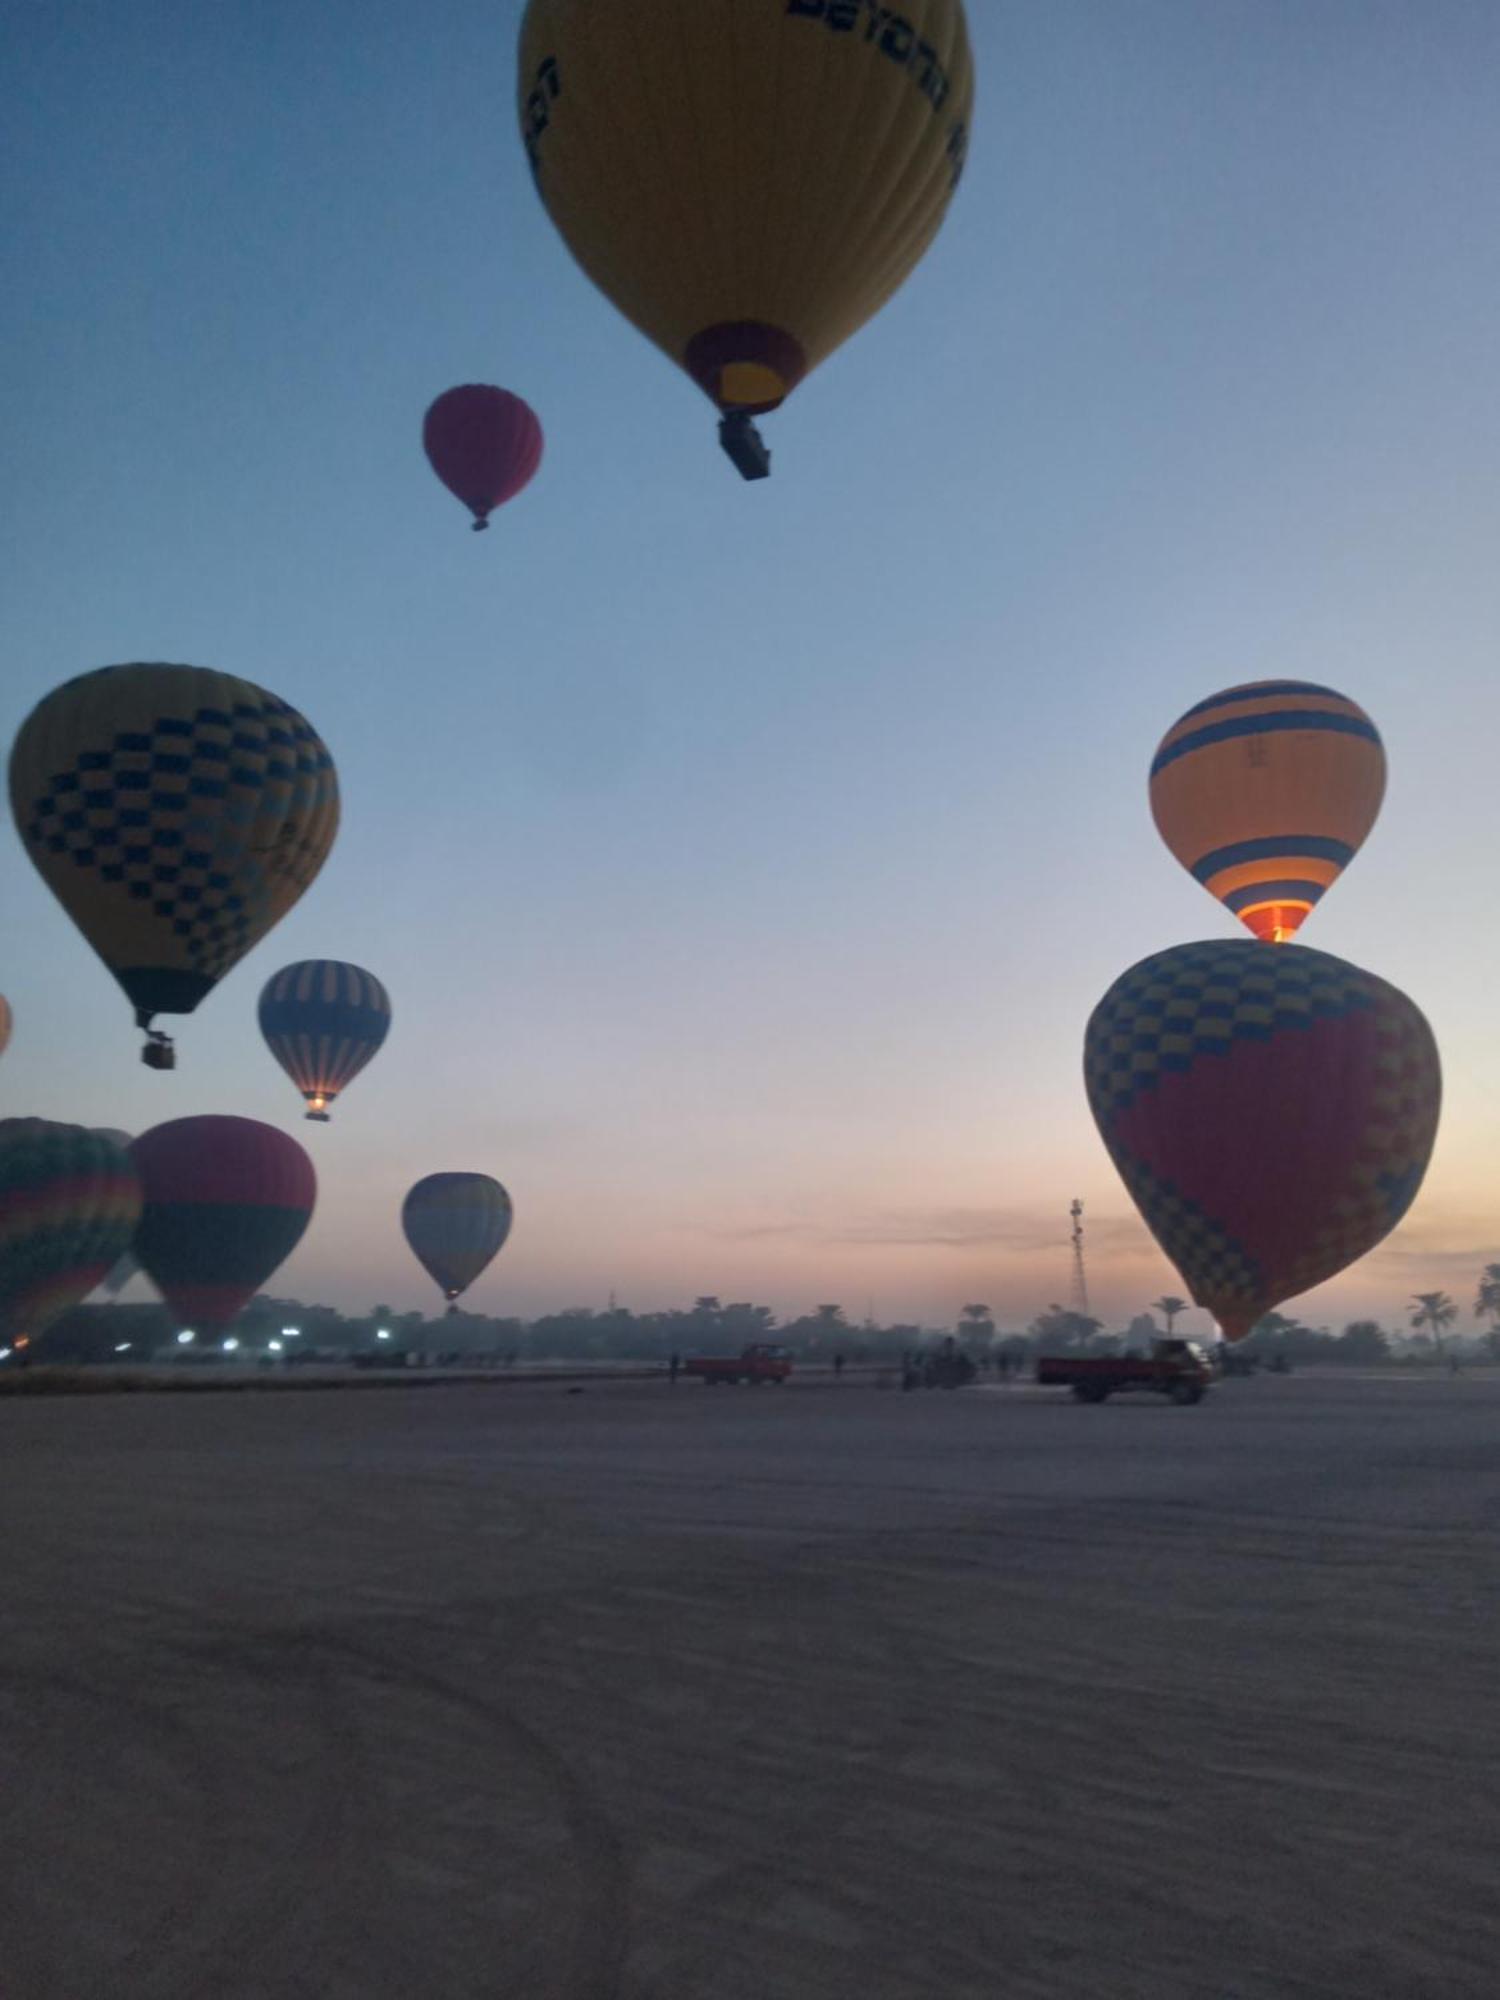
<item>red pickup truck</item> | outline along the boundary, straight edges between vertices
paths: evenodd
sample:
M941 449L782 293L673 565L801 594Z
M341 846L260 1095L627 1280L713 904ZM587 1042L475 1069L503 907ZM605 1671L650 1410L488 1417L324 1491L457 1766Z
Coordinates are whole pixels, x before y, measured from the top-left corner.
M772 1345L756 1344L748 1346L736 1357L706 1356L689 1356L683 1363L683 1374L704 1380L707 1385L747 1382L753 1385L769 1382L783 1384L792 1372L792 1360L786 1348Z
M1158 1338L1149 1355L1040 1357L1036 1364L1036 1380L1043 1385L1069 1386L1077 1401L1101 1403L1113 1394L1139 1390L1154 1391L1184 1405L1198 1403L1213 1380L1213 1371L1204 1352L1194 1341Z

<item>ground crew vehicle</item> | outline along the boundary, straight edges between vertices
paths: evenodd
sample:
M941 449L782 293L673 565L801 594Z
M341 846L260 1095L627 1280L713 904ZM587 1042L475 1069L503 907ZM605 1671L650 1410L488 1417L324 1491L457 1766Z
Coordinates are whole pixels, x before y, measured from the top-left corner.
M1213 1380L1213 1370L1203 1349L1191 1340L1161 1338L1153 1342L1150 1355L1105 1355L1038 1357L1034 1378L1043 1385L1068 1386L1077 1401L1101 1403L1113 1394L1141 1390L1163 1394L1179 1404L1197 1404Z
M688 1356L683 1363L683 1374L703 1380L708 1385L746 1382L756 1386L766 1382L781 1384L791 1375L793 1363L785 1347L765 1344L751 1344L735 1357L713 1356Z

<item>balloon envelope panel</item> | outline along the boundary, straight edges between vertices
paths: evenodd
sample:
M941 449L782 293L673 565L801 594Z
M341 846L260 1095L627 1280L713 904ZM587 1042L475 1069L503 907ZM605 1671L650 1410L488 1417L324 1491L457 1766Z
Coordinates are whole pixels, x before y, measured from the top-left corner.
M1239 1338L1271 1307L1332 1277L1377 1244L1404 1215L1419 1189L1435 1139L1441 1092L1438 1053L1427 1020L1406 996L1383 980L1331 956L1295 946L1273 952L1247 939L1186 945L1152 956L1122 975L1093 1012L1085 1039L1085 1076L1090 1103L1109 1152L1146 1222L1199 1304L1213 1313L1228 1338Z
M578 263L615 305L726 409L767 410L879 309L916 264L936 234L962 170L973 106L974 73L962 0L908 0L900 10L843 0L531 0L521 30L518 85L522 133L540 196Z
M142 1187L131 1157L112 1137L83 1127L30 1118L0 1120L0 1336L8 1345L18 1337L36 1338L57 1317L92 1291L132 1242L142 1210Z
M110 1297L117 1297L139 1271L140 1267L132 1246L118 1258L99 1282L98 1289ZM97 1128L105 1138L112 1140L127 1156L132 1142L132 1135L120 1128Z
M188 1013L306 891L330 849L340 817L337 782L328 749L302 716L274 694L236 677L191 665L135 664L97 669L57 688L34 709L18 733L10 761L11 802L22 842L41 875L141 1013Z
M1165 735L1151 766L1149 799L1159 832L1178 861L1258 937L1280 943L1294 933L1361 846L1379 813L1387 778L1383 745L1373 722L1356 703L1332 690L1300 681L1270 681L1231 688L1191 707Z

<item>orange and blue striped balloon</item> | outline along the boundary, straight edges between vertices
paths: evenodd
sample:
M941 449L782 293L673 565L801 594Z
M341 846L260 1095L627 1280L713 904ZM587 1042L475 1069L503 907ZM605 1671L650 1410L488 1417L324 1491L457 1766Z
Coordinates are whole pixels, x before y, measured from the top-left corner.
M1291 938L1360 847L1378 815L1387 779L1384 752L1375 724L1357 704L1328 687L1281 679L1233 687L1194 705L1165 734L1150 767L1150 801L1157 828L1178 861L1261 940L1279 943Z
M307 1101L306 1118L327 1123L330 1105L381 1048L391 1024L391 1004L386 989L374 975L356 965L335 961L301 961L285 967L269 980L260 997L258 1014L261 1030L270 1050Z

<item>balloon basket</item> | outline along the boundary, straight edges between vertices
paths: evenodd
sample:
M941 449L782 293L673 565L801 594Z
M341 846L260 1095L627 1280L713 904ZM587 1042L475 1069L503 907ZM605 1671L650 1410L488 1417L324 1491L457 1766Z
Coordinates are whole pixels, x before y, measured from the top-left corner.
M747 411L730 411L722 417L719 427L719 437L722 448L745 480L752 481L769 477L771 469L771 454Z

